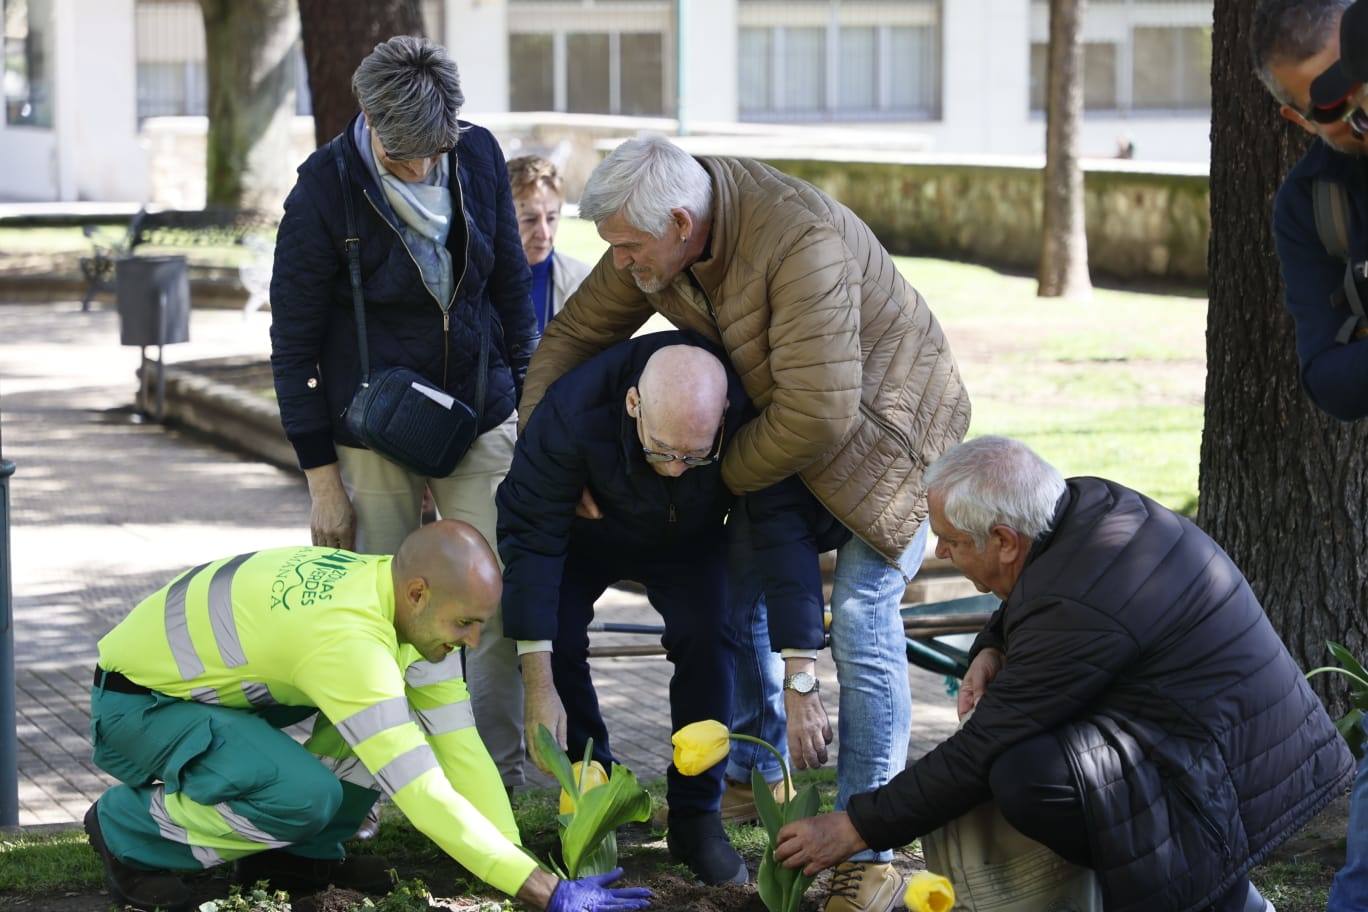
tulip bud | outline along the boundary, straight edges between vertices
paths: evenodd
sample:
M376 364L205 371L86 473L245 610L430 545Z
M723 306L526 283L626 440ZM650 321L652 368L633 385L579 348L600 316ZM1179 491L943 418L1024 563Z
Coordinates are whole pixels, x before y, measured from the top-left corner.
M577 761L572 765L573 778L579 787L581 795L608 782L608 777L602 765L597 761L590 761L590 766L581 779L582 761ZM577 802L563 789L560 794L559 809L559 814L571 814L575 812Z
M927 871L914 873L908 880L904 900L906 907L911 912L949 912L955 903L954 889L948 879L940 875Z
M674 746L673 759L674 765L683 775L690 776L701 774L726 758L729 752L729 731L723 724L714 720L703 720L685 726L673 734L671 740Z

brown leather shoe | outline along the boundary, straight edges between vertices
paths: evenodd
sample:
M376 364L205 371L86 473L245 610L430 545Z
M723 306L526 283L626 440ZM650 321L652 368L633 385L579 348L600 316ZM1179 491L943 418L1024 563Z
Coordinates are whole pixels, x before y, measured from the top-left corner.
M721 799L720 814L723 822L741 824L758 822L759 818L754 799L754 793L749 785L728 779ZM658 829L664 829L667 824L669 810L667 802L662 802L652 813L651 824ZM771 785L772 794L778 803L782 804L786 802L784 782L780 781Z
M863 862L844 862L837 865L833 873L829 896L821 912L891 912L901 906L903 879L893 868L891 864Z
M103 864L106 885L112 898L119 904L141 910L161 909L165 912L186 912L191 906L190 892L180 877L170 872L138 869L121 862L107 847L100 827L96 801L84 815L83 825L90 842Z
M750 784L728 781L721 800L721 817L724 822L741 823L754 823L760 819ZM789 798L783 779L770 785L770 790L776 802L783 805Z

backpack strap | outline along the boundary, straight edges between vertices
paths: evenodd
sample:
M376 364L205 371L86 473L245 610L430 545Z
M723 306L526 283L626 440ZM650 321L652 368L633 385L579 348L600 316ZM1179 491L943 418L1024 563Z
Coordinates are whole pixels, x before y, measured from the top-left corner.
M1317 178L1313 184L1312 192L1314 220L1318 236L1327 253L1345 262L1345 274L1341 287L1331 296L1332 307L1346 306L1350 312L1334 336L1337 343L1346 344L1361 332L1360 327L1368 326L1368 316L1356 279L1356 271L1362 271L1368 280L1368 262L1358 264L1358 270L1349 253L1349 203L1347 193L1342 183Z
M1328 253L1336 258L1344 260L1350 259L1349 248L1349 203L1346 190L1341 183L1318 178L1313 184L1313 207L1315 226L1321 242Z

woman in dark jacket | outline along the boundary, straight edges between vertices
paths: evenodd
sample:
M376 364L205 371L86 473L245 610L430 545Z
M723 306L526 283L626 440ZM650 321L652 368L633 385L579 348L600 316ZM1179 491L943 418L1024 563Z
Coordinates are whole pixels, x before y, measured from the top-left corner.
M351 83L361 111L345 130L301 164L278 233L271 292L273 376L284 427L309 482L313 544L390 554L419 523L422 492L428 487L442 516L469 521L492 543L496 534L493 494L511 462L515 430L515 406L537 334L529 299L529 271L521 248L504 161L491 133L457 119L463 100L456 66L443 48L418 37L399 36L381 44L358 66ZM489 348L480 434L456 469L445 478L423 478L367 449L347 432L342 418L362 379L346 247L346 193L355 212L370 368L407 367L420 373L430 385L475 408L481 332L488 331ZM466 659L476 724L508 787L522 784L521 692L514 651L495 617ZM341 151L347 182L340 174L334 152Z
M855 846L902 845L993 799L1011 825L1072 862L1096 870L1107 910L1122 912L1240 912L1267 908L1246 873L1342 790L1353 770L1347 748L1265 615L1241 573L1218 545L1187 519L1114 482L1089 477L1067 480L1018 441L986 436L955 447L929 468L926 477L938 556L950 559L972 582L1005 600L976 642L960 703L961 712L976 709L961 730L884 787L851 799L847 815L830 815L784 829L777 855L791 865L819 866Z

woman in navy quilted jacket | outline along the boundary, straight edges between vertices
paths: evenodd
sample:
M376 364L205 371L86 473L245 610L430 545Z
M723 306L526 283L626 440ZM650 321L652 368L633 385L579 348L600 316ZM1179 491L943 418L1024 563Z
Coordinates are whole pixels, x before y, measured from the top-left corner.
M283 426L309 482L313 544L373 553L391 553L419 523L423 489L430 488L441 516L466 520L495 542L494 492L506 474L514 450L516 401L538 332L529 299L530 275L520 242L503 156L490 131L457 119L464 101L456 65L443 48L419 37L397 36L379 45L359 64L351 83L361 111L342 132L301 164L277 236L272 284L272 367ZM456 469L445 478L423 478L365 448L345 430L342 417L362 378L347 261L344 193L350 195L356 219L371 370L402 365L474 408L482 322L487 321L490 343L480 435ZM469 651L467 673L478 729L509 788L522 784L521 689L513 643L503 638L498 617L486 624L479 646ZM333 156L338 146L348 169L345 187Z

